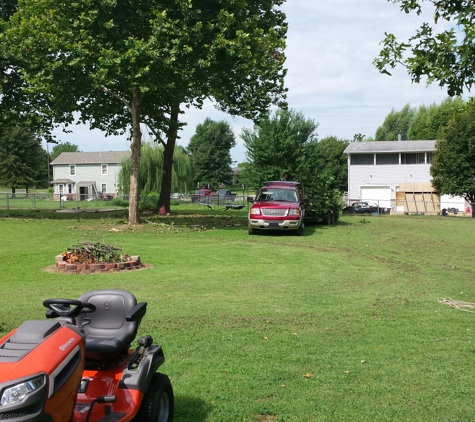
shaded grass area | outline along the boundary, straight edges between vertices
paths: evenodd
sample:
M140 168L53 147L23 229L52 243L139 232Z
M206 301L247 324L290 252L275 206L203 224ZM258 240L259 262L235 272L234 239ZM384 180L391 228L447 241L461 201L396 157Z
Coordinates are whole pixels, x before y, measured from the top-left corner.
M196 224L201 224L213 220L217 225L221 226L226 225L226 220L236 218L247 225L247 209L239 210L209 209L197 209L192 203L187 205L173 206L173 213L162 216L154 215L151 211L142 212L141 221L145 223L150 222L155 223L177 225L186 225L195 224L192 219L195 219ZM14 217L30 219L40 219L87 220L94 219L115 218L120 217L127 218L128 214L128 209L122 209L111 206L108 208L94 208L92 203L88 208L73 209L71 208L61 210L55 209L12 209L4 210L0 209L0 218L7 218ZM220 220L224 219L224 223Z
M71 200L59 201L59 199L53 199L52 194L36 193L27 194L23 193L16 193L14 197L9 194L4 194L0 193L0 210L5 211L15 210L30 211L38 211L49 212L59 210L69 210L74 209L89 210L113 208L120 208L124 205L117 206L118 204L112 201L104 201L100 199L96 199L91 201L81 200Z
M223 218L194 215L154 217L140 227L126 227L123 218L53 220L49 219L1 218L0 275L2 282L0 329L4 334L27 318L43 318L42 300L48 297L77 297L85 291L100 288L124 288L150 304L139 333L152 335L164 348L167 360L162 370L171 377L176 396L176 421L187 421L466 421L475 419L473 391L474 368L473 315L440 304L437 299L443 297L475 302L471 219L399 217L343 217L337 226L309 226L302 237L268 234L250 237L240 217ZM154 265L150 270L122 273L80 276L46 273L43 268L53 263L55 255L81 240L104 242L123 247L124 253L140 255L143 262Z
M128 214L128 209L117 209L106 212L93 209L77 211L59 212L55 209L39 209L35 210L27 209L10 209L8 210L0 210L0 218L19 218L27 220L31 219L50 220L80 220L87 219L85 220L111 218L121 218L126 219Z

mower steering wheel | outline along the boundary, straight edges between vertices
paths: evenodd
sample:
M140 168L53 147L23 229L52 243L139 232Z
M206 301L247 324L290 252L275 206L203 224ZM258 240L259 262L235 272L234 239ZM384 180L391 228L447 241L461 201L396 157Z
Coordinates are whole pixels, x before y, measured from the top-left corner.
M48 299L44 300L43 305L54 312L60 317L75 318L82 313L90 312L94 312L97 308L92 304L88 303L77 300L56 298L54 299Z

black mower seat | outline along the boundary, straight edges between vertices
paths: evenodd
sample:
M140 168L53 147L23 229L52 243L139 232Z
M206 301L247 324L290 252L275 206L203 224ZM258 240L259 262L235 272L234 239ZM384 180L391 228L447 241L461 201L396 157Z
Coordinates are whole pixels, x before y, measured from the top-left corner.
M85 352L86 358L98 360L110 360L126 352L128 348L135 338L142 318L145 314L146 310L146 302L137 303L135 296L131 292L120 290L96 290L85 293L79 297L80 301L89 303L97 307L94 312L79 315L76 319L77 326L83 329L86 337Z

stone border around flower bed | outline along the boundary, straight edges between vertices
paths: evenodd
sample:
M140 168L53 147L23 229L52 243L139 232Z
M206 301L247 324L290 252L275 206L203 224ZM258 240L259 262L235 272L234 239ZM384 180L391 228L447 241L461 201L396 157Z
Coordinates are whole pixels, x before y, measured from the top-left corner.
M111 263L95 263L91 264L75 263L67 263L62 255L57 255L55 258L56 262L55 267L60 272L71 274L86 274L101 273L139 269L144 267L140 260L140 256L130 256L129 260L125 262Z

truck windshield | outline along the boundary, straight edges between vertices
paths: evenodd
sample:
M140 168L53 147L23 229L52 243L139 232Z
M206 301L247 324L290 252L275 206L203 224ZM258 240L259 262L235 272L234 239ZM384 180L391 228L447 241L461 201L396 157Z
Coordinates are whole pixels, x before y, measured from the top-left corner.
M257 197L257 201L274 201L293 202L298 202L296 191L289 189L261 189Z

